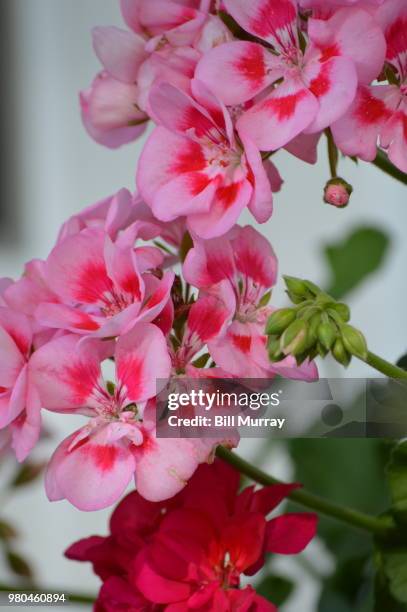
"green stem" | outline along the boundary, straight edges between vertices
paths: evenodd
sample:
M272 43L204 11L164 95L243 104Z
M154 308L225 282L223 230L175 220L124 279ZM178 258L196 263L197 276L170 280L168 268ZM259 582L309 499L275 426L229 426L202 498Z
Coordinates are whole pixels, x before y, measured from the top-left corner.
M347 507L341 506L301 489L293 491L289 496L292 501L317 512L333 518L352 526L363 530L382 538L387 537L393 532L395 527L391 518L377 518ZM216 450L218 458L219 457L234 467L240 472L256 482L265 486L276 484L283 484L279 480L271 476L234 453L221 446Z
M0 592L11 593L21 592L32 593L59 593L64 594L67 599L71 602L82 604L93 604L98 596L95 595L91 595L80 593L66 593L63 589L47 588L43 587L39 588L33 588L29 586L25 585L18 586L12 585L0 584Z
M336 178L337 176L338 152L337 148L334 142L331 131L329 128L325 131L327 139L327 145L329 165L330 170L331 178Z
M372 163L380 169L387 174L391 176L405 185L407 184L407 174L398 169L388 158L388 157L383 151L379 150L375 159Z
M373 368L384 374L390 378L399 379L407 379L407 372L401 368L385 360L379 356L369 351L366 358L362 360Z

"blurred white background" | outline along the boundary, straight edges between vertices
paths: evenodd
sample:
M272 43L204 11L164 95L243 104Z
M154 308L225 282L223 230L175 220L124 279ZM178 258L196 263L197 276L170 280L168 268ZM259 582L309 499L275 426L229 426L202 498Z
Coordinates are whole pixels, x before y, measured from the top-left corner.
M82 127L78 107L78 91L87 87L99 66L91 48L90 30L95 25L121 24L117 0L11 0L9 34L10 47L7 54L7 79L13 88L12 125L13 148L3 143L3 157L12 168L13 200L6 204L17 214L17 233L9 227L3 227L5 237L0 246L0 276L19 276L26 260L35 257L46 257L53 244L61 223L73 213L124 186L133 190L136 165L143 141L114 151L102 148L89 138ZM321 195L328 171L323 141L318 166L308 166L284 152L274 157L285 182L282 191L275 196L275 212L270 222L260 230L271 240L280 262L280 272L309 278L323 285L327 280L327 269L321 254L323 244L339 240L349 229L363 223L386 229L392 238L391 250L381 271L372 277L349 297L354 323L366 332L371 349L393 361L407 350L406 290L405 275L407 248L405 233L407 222L407 201L403 186L362 161L357 168L352 162L341 162L340 173L355 187L350 206L345 210L337 210L322 203ZM110 512L81 513L65 502L50 504L41 485L25 488L9 501L0 497L1 513L20 526L22 534L21 552L34 562L38 573L38 582L49 588L95 591L98 584L89 567L64 560L61 552L73 541L93 533L105 533ZM44 456L82 421L74 417L47 418L54 437L41 448ZM300 608L305 612L313 612L317 588L308 577L284 611L295 612ZM291 469L284 455L278 454L270 458L268 467L279 477L289 478ZM369 375L369 369L355 359L345 376L353 377ZM331 363L322 365L321 372L343 377L344 372ZM321 563L321 551L315 542L306 555L316 563ZM256 453L256 441L248 440L240 450L249 457ZM281 283L275 291L273 303L281 306L284 301ZM302 577L304 572L299 565L288 563L289 571ZM0 583L11 579L0 560ZM253 222L248 215L241 222Z

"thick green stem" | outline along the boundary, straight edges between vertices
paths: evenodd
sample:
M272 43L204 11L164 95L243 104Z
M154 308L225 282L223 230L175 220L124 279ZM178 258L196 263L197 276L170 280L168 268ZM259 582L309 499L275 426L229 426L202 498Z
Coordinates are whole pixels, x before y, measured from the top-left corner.
M402 379L407 380L407 372L401 368L385 360L379 356L369 351L366 358L362 360L373 368L384 374L390 378L397 379Z
M292 501L312 510L343 522L356 528L361 529L381 538L386 538L391 535L395 527L391 518L376 518L353 509L338 505L315 495L304 490L295 490L288 496ZM281 481L271 476L234 453L219 445L216 455L237 469L240 473L245 475L256 482L265 486L276 484L281 484Z
M407 183L407 174L398 169L388 158L386 154L383 151L379 150L375 159L372 163L379 168L384 172L402 183L406 185Z
M22 585L20 586L12 585L0 584L0 592L7 593L15 593L19 592L30 593L59 593L64 594L66 598L68 598L71 603L76 603L90 605L94 603L97 597L96 595L92 595L80 593L71 593L67 592L63 589L48 588L44 587L38 588L39 587L34 588L27 586Z

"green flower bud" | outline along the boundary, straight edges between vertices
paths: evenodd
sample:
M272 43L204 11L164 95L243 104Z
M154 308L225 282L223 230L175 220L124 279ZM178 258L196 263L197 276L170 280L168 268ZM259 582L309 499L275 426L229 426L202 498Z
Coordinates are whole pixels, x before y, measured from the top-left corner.
M280 340L275 336L270 336L268 340L267 347L269 357L270 361L274 362L276 361L280 361L284 356L281 351L280 342Z
M326 350L326 352L330 350L337 336L337 329L334 323L328 321L324 321L320 323L317 332L317 334L319 341Z
M294 309L290 308L284 308L274 312L269 318L267 322L266 329L266 334L271 335L280 334L294 321L296 317L296 313Z
M344 324L341 328L341 334L344 345L347 351L351 354L363 360L367 358L368 351L366 341L363 335L359 330L348 324Z
M303 282L309 291L316 296L322 293L321 289L315 284L312 282L308 280L304 280Z
M309 349L314 346L318 339L318 329L321 322L321 314L318 310L318 312L314 313L310 319L308 323L308 327L307 348Z
M346 367L348 366L351 360L351 355L347 351L341 338L338 337L335 342L332 349L332 354L336 361L342 365Z
M328 315L329 313L330 315L329 310L333 310L340 317L343 322L348 322L350 319L350 310L348 306L346 304L337 302L337 303L332 304L329 306Z
M287 287L287 292L290 297L294 303L299 303L304 300L310 297L310 293L304 281L298 278L289 276L283 276L284 280Z
M290 354L293 355L298 355L306 349L307 342L308 326L306 322L302 319L296 319L284 332L281 338L280 344L282 352L286 355Z

